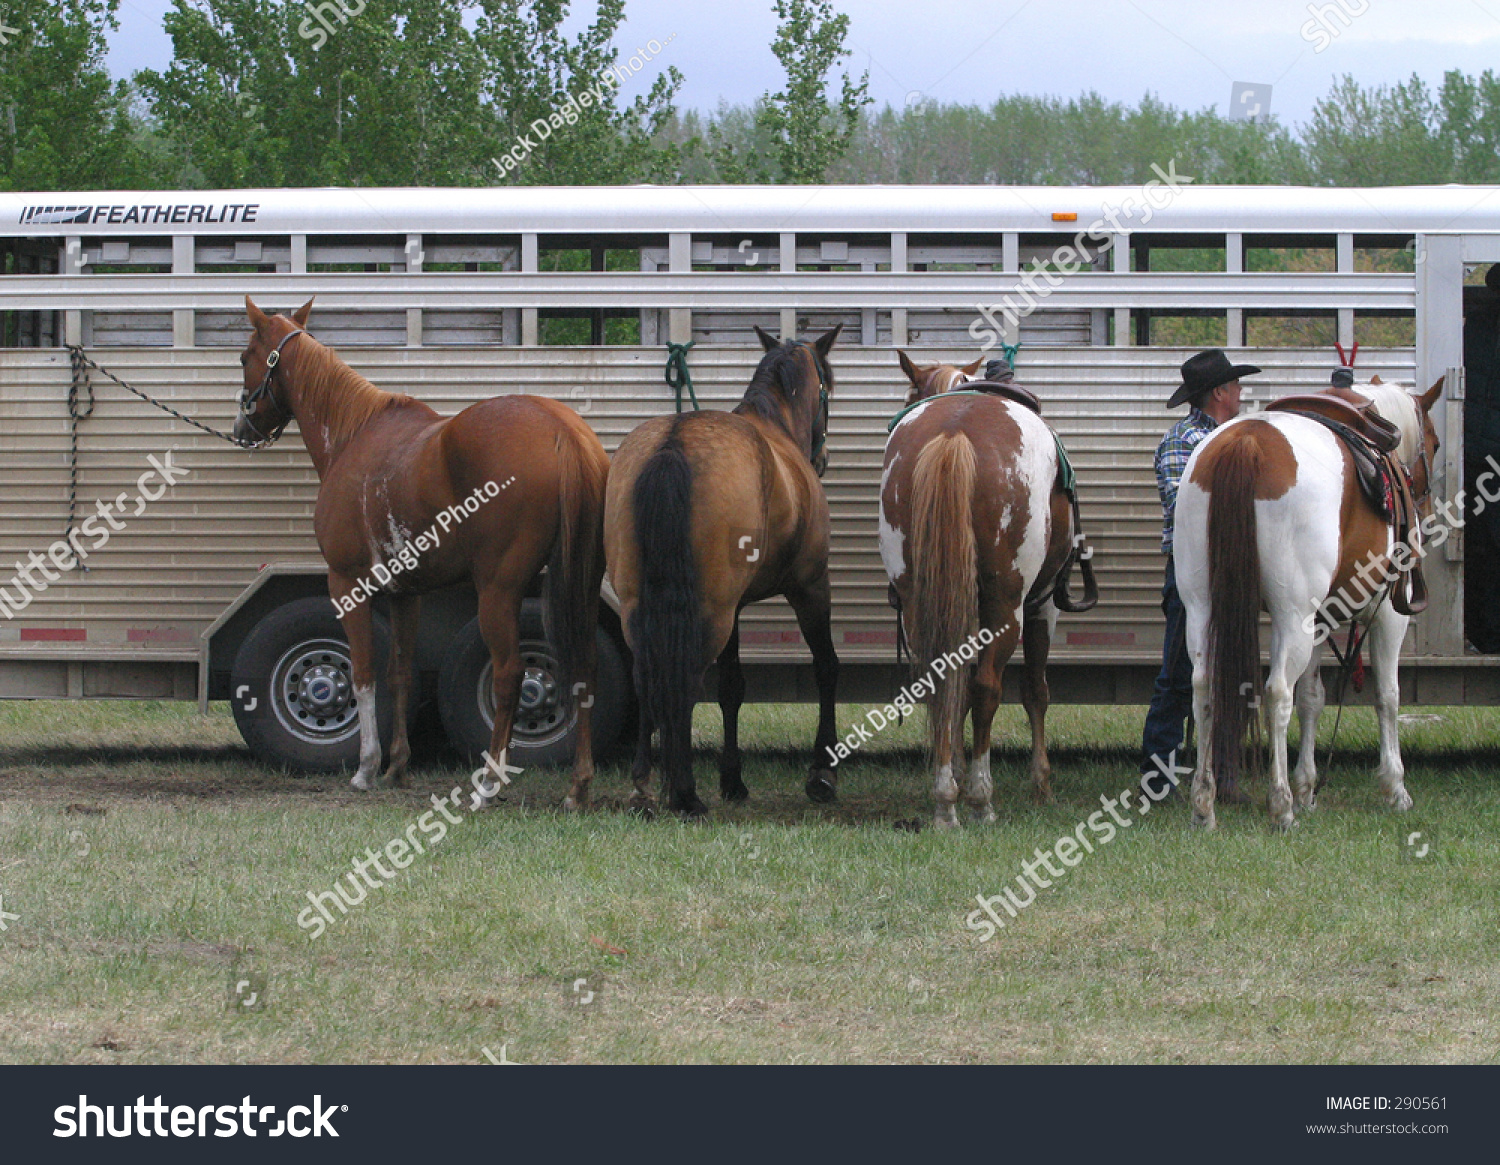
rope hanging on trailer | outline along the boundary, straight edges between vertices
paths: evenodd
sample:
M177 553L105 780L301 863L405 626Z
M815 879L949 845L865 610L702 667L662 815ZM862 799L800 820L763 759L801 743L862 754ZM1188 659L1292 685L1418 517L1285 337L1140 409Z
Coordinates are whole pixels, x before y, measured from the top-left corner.
M664 375L667 385L674 390L676 397L676 412L681 413L683 408L682 391L685 386L695 411L701 409L696 397L690 371L687 362L687 353L695 344L695 340L683 344L668 342L669 355Z

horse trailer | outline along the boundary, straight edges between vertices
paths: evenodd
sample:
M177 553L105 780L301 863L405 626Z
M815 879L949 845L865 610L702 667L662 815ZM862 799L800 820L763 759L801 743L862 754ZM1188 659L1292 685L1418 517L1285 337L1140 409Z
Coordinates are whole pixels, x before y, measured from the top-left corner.
M310 329L379 387L411 394L447 415L489 395L548 394L576 408L611 451L641 421L679 407L732 408L762 352L751 325L782 335L820 333L842 322L828 441L835 635L844 701L885 701L902 682L876 527L885 426L907 393L895 349L921 363L956 362L1017 343L1016 379L1035 392L1072 457L1102 598L1093 611L1062 617L1050 662L1054 701L1145 704L1160 660L1161 518L1151 461L1182 360L1215 345L1264 370L1244 383L1252 405L1327 385L1335 343L1357 351L1358 372L1423 388L1445 374L1436 493L1450 499L1500 450L1499 294L1480 277L1500 256L1500 187L1310 188L1197 186L1167 171L1145 187L632 187L17 193L0 194L0 467L0 698L228 701L267 761L317 768L346 760L358 726L337 679L347 666L311 525L318 479L299 439L245 451L181 420L227 430L236 412L247 293L266 310L286 311L316 296ZM1404 703L1493 703L1500 694L1496 538L1475 521L1428 557L1431 608L1413 623L1400 670ZM474 630L475 596L457 588L425 601L418 662L424 698L469 701L476 739L487 721L483 654L461 649ZM747 608L740 637L750 700L813 701L812 663L784 600ZM569 741L537 609L531 609L515 756L523 764L561 758ZM595 741L602 751L628 720L630 668L606 581ZM257 689L235 680L256 655L297 662ZM689 393L665 383L666 344L688 344ZM112 377L180 414L153 408Z

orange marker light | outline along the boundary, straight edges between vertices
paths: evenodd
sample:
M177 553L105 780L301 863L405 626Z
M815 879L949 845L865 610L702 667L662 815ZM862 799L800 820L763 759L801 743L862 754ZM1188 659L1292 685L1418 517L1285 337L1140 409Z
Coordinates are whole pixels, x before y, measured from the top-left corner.
M1052 221L1057 222L1076 222L1078 218L1077 212L1054 212L1052 215Z

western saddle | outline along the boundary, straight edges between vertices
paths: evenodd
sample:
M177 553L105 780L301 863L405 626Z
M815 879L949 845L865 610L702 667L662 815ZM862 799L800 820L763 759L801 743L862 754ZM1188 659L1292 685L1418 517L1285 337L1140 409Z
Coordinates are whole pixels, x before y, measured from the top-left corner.
M1394 454L1401 438L1397 427L1379 414L1372 401L1350 388L1337 384L1321 392L1283 397L1266 405L1266 411L1289 412L1322 424L1342 440L1351 455L1361 490L1392 528L1395 541L1410 546L1409 566L1397 575L1391 589L1391 604L1398 613L1409 616L1422 612L1428 604L1428 594L1415 539L1420 519L1409 473Z

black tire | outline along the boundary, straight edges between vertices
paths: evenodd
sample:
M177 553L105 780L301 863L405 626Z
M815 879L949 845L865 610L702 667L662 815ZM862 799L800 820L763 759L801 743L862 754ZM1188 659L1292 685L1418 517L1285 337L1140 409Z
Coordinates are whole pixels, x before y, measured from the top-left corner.
M576 710L562 716L555 679L556 653L544 634L542 601L528 598L523 604L520 626L520 649L527 676L523 681L521 702L511 739L507 762L522 767L567 765L573 760ZM470 762L479 763L481 753L489 748L494 722L491 658L475 618L454 637L445 654L439 680L438 703L449 742ZM592 710L592 738L595 759L603 757L616 745L624 724L629 692L628 677L620 651L610 635L603 628L596 629L598 674Z
M231 701L237 725L248 747L264 762L307 774L357 768L360 749L357 700L353 691L347 639L328 598L303 598L277 608L258 622L241 645L232 668ZM384 673L390 642L389 626L380 615L372 616L377 715L382 749L389 748L393 715Z

